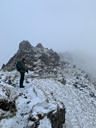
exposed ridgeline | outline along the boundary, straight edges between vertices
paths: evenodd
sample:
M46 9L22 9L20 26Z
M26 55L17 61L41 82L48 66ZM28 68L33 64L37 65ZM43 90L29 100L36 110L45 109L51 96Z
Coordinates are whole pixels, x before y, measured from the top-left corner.
M47 67L56 67L59 63L59 59L60 59L58 54L51 49L49 50L48 48L44 48L41 43L40 43L36 45L38 46L34 47L29 43L31 42L26 41L22 41L19 45L19 49L15 55L9 60L7 64L2 66L2 69L6 70L11 71L15 69L15 66L18 59L19 61L22 57L26 58L27 63L27 67L28 66L30 70L34 70L38 68L39 70L39 68L43 68L43 69Z

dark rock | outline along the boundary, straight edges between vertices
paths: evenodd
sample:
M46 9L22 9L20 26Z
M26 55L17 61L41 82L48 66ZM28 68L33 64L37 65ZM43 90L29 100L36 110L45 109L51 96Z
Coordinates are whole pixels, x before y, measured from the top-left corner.
M63 128L63 124L65 123L65 115L66 111L65 113L65 108L63 104L62 103L63 107L64 108L59 108L61 107L57 106L57 112L56 110L54 111L49 112L48 117L51 123L52 128Z
M80 83L76 82L72 85L76 88L78 88L78 84Z
M13 101L9 101L5 99L0 99L0 109L4 110L5 111L16 112L16 106L14 101L12 102Z
M28 51L32 50L32 46L29 41L22 41L19 45L19 50L23 52L23 51L26 52L24 51Z
M6 65L4 63L2 66L2 69L5 68Z
M94 93L92 92L90 92L90 96L92 97L96 97Z
M26 65L29 69L30 70L34 70L32 71L36 70L37 66L38 68L42 66L43 67L48 67L48 65L53 66L57 66L59 62L59 58L60 59L58 54L52 50L50 50L46 48L44 48L42 44L39 43L36 47L33 47L30 43L29 41L23 41L19 44L19 48L16 54L12 57L11 58L6 65L3 65L2 68L4 70L12 71L12 70L16 69L16 62L22 59L23 58L27 59L26 60ZM42 47L42 51L41 49Z
M11 79L9 79L8 82L9 85L13 84L12 83Z
M76 76L76 79L79 79L79 76Z
M40 57L39 60L40 58L42 62L43 61L46 65L49 65L49 58L47 54L43 53Z
M42 44L40 43L39 43L35 46L38 48L44 48Z
M29 115L28 122L31 122L30 124L28 123L28 128L38 128L40 124L41 119L42 121L46 116L49 121L50 119L50 121L52 128L63 128L63 126L65 123L65 113L66 113L64 104L62 103L59 104L61 105L57 105L57 109L50 111L47 113L37 113L37 115L32 115L32 111L34 110L31 111Z
M66 81L63 77L61 80L57 80L60 82L65 85L66 85Z
M73 68L76 68L76 65L73 65Z
M84 77L88 80L90 80L89 77L88 73L87 75L86 73Z

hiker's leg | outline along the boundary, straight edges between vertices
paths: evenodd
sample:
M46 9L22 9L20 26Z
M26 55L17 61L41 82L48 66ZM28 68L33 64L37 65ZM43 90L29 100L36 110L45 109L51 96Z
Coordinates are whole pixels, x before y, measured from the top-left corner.
M20 73L20 87L23 87L24 77L25 73Z

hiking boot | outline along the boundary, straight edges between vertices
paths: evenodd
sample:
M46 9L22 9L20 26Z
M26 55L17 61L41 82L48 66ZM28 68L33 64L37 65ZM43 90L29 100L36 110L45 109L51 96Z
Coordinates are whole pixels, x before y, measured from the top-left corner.
M26 86L20 86L20 88L24 88Z

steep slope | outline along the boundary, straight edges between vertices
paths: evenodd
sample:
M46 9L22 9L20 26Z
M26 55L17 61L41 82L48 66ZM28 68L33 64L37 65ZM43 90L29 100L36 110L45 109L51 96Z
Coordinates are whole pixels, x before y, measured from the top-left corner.
M38 75L38 72L29 72L29 74L26 74L25 83L25 88L21 90L18 86L18 74L16 71L10 72L1 72L0 75L1 80L0 89L0 96L5 97L4 89L1 88L12 88L11 98L15 97L14 95L18 96L17 97L16 101L17 111L15 116L11 115L11 117L9 118L2 119L0 123L0 128L18 128L26 128L26 125L31 123L28 123L28 113L32 110L32 106L35 106L33 110L34 115L40 112L44 114L45 113L51 110L56 110L57 104L61 105L62 102L65 106L66 110L65 118L65 122L66 128L96 128L96 91L87 74L79 69L76 68L76 66L71 64L67 62L62 63L59 67L54 68L55 71L50 73L47 72L41 76ZM45 119L40 122L39 128L51 128L51 124L47 118L43 118Z
M43 68L41 69L46 70L46 66L50 68L54 67L52 66L56 67L58 65L59 61L60 58L58 54L51 49L45 48L40 43L35 47L32 46L29 41L23 41L21 42L20 42L18 50L13 57L9 60L7 64L2 66L2 69L10 71L14 70L16 68L15 66L17 61L23 58L25 58L27 63L27 68L28 66L29 70L37 70L39 68Z
M42 46L42 44L38 44L35 48L27 41L22 41L19 46L19 49L15 55L11 58L5 66L3 66L3 71L0 71L0 128L37 128L66 128L96 128L96 121L95 123L96 115L96 90L94 85L91 81L89 75L85 72L79 69L74 65L70 62L72 61L69 55L63 56L61 60L58 54L52 50L47 49ZM27 64L30 70L28 74L25 75L25 83L24 81L25 88L23 89L19 88L19 75L17 71L13 70L15 66L16 61L23 57L25 57L28 63ZM8 72L4 72L4 70L12 70L14 71Z
M63 125L65 121L65 108L63 102L57 101L59 102L55 101L52 97L51 99L44 90L38 86L37 82L40 82L38 81L32 81L32 80L31 76L27 76L27 82L25 83L26 87L23 89L18 88L17 83L15 88L11 82L9 86L8 82L9 76L12 77L16 76L15 77L14 82L18 81L18 77L16 72L7 72L5 73L1 72L0 75L1 78L0 83L1 83L0 86L0 128L22 128L46 128L51 128L51 125L54 125L54 128L58 126L58 122L62 127L60 128L63 128ZM51 94L51 98L52 96L51 92L47 92ZM62 117L64 118L61 118Z

